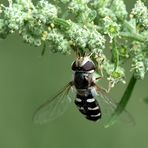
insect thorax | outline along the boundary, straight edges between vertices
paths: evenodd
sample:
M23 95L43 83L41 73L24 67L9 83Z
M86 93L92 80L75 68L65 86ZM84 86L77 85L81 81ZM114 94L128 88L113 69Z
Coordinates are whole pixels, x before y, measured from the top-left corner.
M93 80L92 79L92 75L95 70L95 65L92 60L88 57L80 57L76 59L72 64L72 70L75 72L74 77L74 84L77 90L78 89L88 89L88 87L90 87Z

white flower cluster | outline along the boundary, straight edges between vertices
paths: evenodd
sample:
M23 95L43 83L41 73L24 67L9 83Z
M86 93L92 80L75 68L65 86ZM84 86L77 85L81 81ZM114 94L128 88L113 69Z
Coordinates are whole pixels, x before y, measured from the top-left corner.
M148 28L148 9L147 8L141 0L138 0L135 5L135 6L132 10L130 16L131 18L135 18L136 19L136 23L139 25L144 26L147 30Z
M88 49L92 50L96 48L104 48L105 43L105 39L104 38L99 32L94 29L89 29L85 26L78 25L74 23L70 22L70 26L71 26L69 30L67 32L67 36L69 36L69 38L73 43L75 45L84 50L86 49L84 48L90 48Z
M144 77L146 73L148 70L148 58L147 51L147 47L146 45L141 43L140 45L138 42L134 42L130 52L132 57L132 60L131 71L134 71L134 74L137 79L144 79Z
M128 13L125 5L123 0L61 0L60 1L56 0L49 2L46 0L39 0L35 6L31 0L15 0L15 2L9 0L9 6L0 5L0 38L6 38L10 34L15 32L20 34L25 42L35 46L48 45L47 47L53 52L58 52L64 54L69 54L72 50L77 51L84 55L87 53L94 55L91 57L99 57L97 63L102 69L101 73L105 72L112 88L117 82L124 82L124 77L125 75L124 70L120 65L129 58L131 58L132 62L131 68L136 78L144 79L145 74L148 70L148 56L147 52L148 38L148 12L147 8L141 0L137 0L137 1L130 15L130 20L127 19ZM105 48L109 48L111 52L112 60L106 57L104 51ZM121 48L124 43L126 44L126 48Z

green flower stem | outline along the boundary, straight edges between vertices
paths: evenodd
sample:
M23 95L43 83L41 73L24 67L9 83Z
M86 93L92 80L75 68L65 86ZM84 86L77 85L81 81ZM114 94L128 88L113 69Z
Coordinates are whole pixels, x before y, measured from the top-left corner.
M137 80L133 75L132 78L131 78L129 83L125 91L123 96L122 96L121 100L118 105L114 112L113 113L111 118L108 123L107 123L105 127L106 127L106 128L111 126L116 123L117 120L119 116L124 110L130 98L133 91L135 85L137 81Z
M129 29L128 30L128 32L120 32L120 36L123 37L134 40L145 43L148 43L148 38L143 37L143 36L138 33L137 34L136 27L135 26L130 24L129 22L125 20L124 23L125 28Z
M117 48L116 41L117 40L113 39L112 50L112 56L115 67L114 68L114 72L116 70L119 64L119 53Z
M120 36L123 37L134 40L144 43L148 44L148 38L145 38L141 35L137 33L125 32L120 32Z

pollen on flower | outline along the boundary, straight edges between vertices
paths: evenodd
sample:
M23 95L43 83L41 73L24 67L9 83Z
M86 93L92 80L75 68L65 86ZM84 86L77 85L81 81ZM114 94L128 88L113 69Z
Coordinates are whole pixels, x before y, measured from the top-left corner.
M44 31L42 35L42 38L41 38L44 42L46 40L48 36L48 32L46 31Z

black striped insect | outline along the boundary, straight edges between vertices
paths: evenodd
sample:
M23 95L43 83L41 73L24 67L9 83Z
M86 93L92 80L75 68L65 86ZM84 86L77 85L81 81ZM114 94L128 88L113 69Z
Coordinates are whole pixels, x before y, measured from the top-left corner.
M74 76L73 85L75 86L76 92L76 96L75 103L81 113L84 114L87 119L94 121L96 121L101 118L101 110L99 105L96 99L95 98L97 93L96 90L95 77L94 79L93 74L95 71L95 65L92 60L88 57L80 57L74 61L72 65L72 69L74 72Z
M74 73L74 75L73 80L66 85L59 93L52 98L48 100L37 109L33 117L34 121L37 123L45 123L49 121L53 120L63 113L69 105L70 101L71 103L71 98L69 94L71 87L75 89L76 96L74 101L78 109L88 120L95 121L99 120L102 116L101 108L100 107L98 102L97 97L102 97L102 100L107 104L108 104L107 108L111 108L112 112L115 109L116 105L109 99L105 96L105 93L96 83L97 78L94 77L94 73L96 69L94 62L91 60L89 56L85 56L83 57L79 57L72 63L72 67L71 67Z

